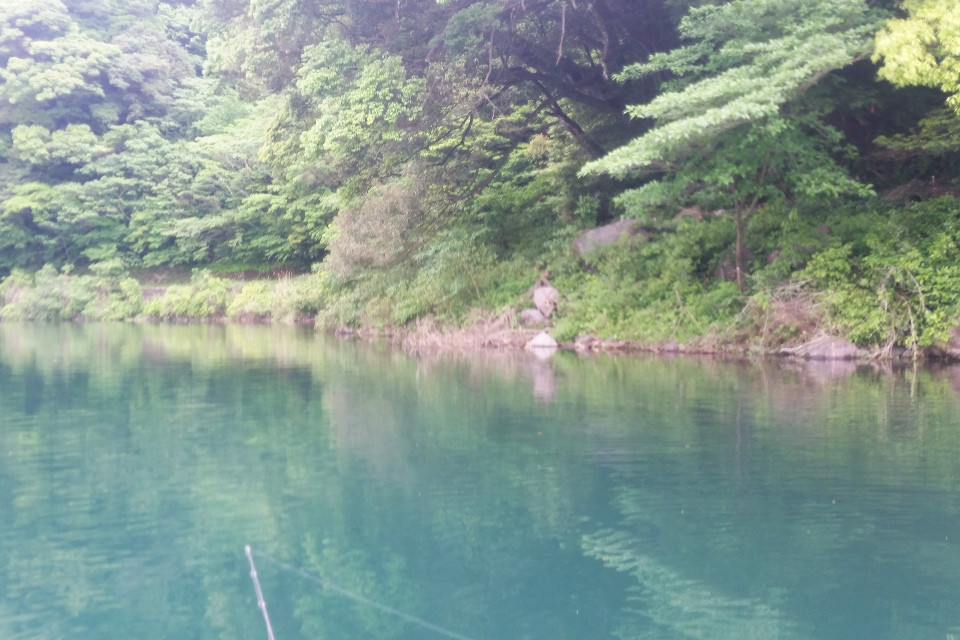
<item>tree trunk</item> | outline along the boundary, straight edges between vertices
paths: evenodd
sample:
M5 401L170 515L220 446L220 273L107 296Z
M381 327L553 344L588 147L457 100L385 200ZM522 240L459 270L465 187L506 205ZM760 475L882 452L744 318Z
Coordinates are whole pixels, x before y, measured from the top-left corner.
M741 292L746 291L744 264L744 216L742 206L738 204L735 208L736 232L735 258L736 278L738 287Z

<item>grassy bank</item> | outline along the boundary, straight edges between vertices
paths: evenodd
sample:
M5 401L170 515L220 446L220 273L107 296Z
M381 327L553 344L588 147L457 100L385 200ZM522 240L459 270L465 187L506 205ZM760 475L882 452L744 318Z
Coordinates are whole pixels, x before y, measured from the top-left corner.
M188 281L164 286L153 283L141 283L129 274L117 260L93 265L89 273L75 274L68 268L60 271L49 265L35 273L16 271L0 283L0 319L28 321L74 321L127 320L178 322L231 320L253 322L295 322L314 317L324 305L324 278L319 274L289 276L266 280L243 281L214 275L210 270L196 270Z
M907 205L875 199L843 202L828 212L769 206L748 225L746 241L751 253L747 290L742 292L729 276L730 250L735 230L729 217L699 220L687 216L651 227L650 237L626 237L583 255L570 246L577 229L559 228L538 261L491 262L438 275L428 283L377 284L387 294L368 298L358 288L339 285L320 267L312 273L243 281L196 269L189 281L162 286L137 282L118 259L95 264L84 274L48 266L32 274L17 270L0 283L0 318L8 320L83 321L87 320L313 322L321 329L348 327L363 331L404 333L414 345L468 344L510 347L523 335L515 314L530 304L530 289L545 270L562 295L557 310L546 329L560 342L587 335L615 344L644 345L679 344L698 351L731 347L762 352L799 344L823 335L842 336L871 351L951 350L960 309L960 199L945 197Z

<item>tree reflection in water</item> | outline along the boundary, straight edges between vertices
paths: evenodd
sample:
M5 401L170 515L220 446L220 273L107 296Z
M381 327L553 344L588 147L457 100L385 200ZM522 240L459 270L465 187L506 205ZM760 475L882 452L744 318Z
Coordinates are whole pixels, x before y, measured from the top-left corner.
M952 537L960 528L960 427L956 370L841 364L722 362L709 359L556 355L544 362L522 353L443 354L414 358L386 346L343 343L294 326L19 325L3 323L0 334L0 637L253 638L263 635L241 550L248 543L365 597L476 638L941 638L960 622L948 604L960 588L960 565ZM260 567L278 638L415 638L424 631Z

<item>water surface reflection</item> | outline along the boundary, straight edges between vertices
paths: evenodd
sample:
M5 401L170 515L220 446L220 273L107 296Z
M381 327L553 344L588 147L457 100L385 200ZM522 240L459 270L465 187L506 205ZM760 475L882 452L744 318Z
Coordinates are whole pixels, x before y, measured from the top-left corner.
M242 552L247 543L356 593L477 640L527 638L823 638L948 638L960 624L960 530L960 376L954 368L889 368L851 363L727 362L711 359L556 355L544 361L523 353L442 354L413 358L387 346L339 342L298 326L0 325L0 638L262 638L264 634ZM278 638L425 638L430 631L318 587L273 565L259 567Z

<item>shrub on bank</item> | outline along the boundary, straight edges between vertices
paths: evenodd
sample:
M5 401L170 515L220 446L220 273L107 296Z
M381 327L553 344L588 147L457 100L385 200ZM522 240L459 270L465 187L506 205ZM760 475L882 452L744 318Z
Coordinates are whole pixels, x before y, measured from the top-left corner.
M729 218L722 217L700 221L688 217L663 225L653 239L631 238L599 249L589 255L558 254L548 266L563 297L552 334L562 341L581 334L653 342L669 340L684 341L704 337L753 342L766 349L784 341L804 339L823 331L844 335L862 347L921 347L955 342L960 308L960 199L945 197L903 206L871 198L837 202L835 207L799 210L788 202L771 202L748 225L746 243L751 252L747 291L740 292L727 272L735 233Z
M143 316L165 320L192 319L205 319L224 315L228 303L229 281L212 276L209 271L200 271L186 284L170 285L162 295L147 301L143 308Z
M306 317L313 317L324 307L327 293L324 274L316 271L307 275L280 278L272 281L256 281L245 284L232 298L226 310L226 315L231 318L241 320L261 320L270 319L274 321L289 322Z
M686 341L694 337L723 332L725 326L739 311L743 304L741 295L734 283L716 277L717 268L728 254L736 232L731 221L725 218L703 221L684 218L676 223L664 225L653 239L623 237L620 241L597 249L585 256L578 256L555 262L557 275L552 282L566 295L559 308L558 339L568 339L578 334L653 342L668 340Z
M820 293L826 315L836 329L847 333L852 341L862 345L882 346L898 344L906 347L938 345L952 341L951 333L957 326L960 313L960 199L944 197L890 210L886 216L877 216L871 211L836 221L838 232L826 240L824 248L812 255L806 266L795 275L796 280L808 282L808 287ZM854 230L844 232L843 223Z
M43 320L47 321L84 319L99 320L120 320L136 316L142 308L142 296L139 283L127 276L118 259L92 264L91 274L75 276L70 274L71 269L66 267L61 271L48 264L34 274L16 270L0 284L0 318L11 320Z
M118 259L92 264L89 274L77 275L67 266L61 272L49 264L33 274L17 270L0 283L0 318L8 320L64 321L79 320L130 320L141 316L166 321L204 320L227 317L238 319L292 321L304 317L313 317L324 306L327 293L324 274L317 272L307 275L249 282L244 284L216 277L204 270L195 274L188 283L171 285L159 295L144 302L141 284L129 276Z

